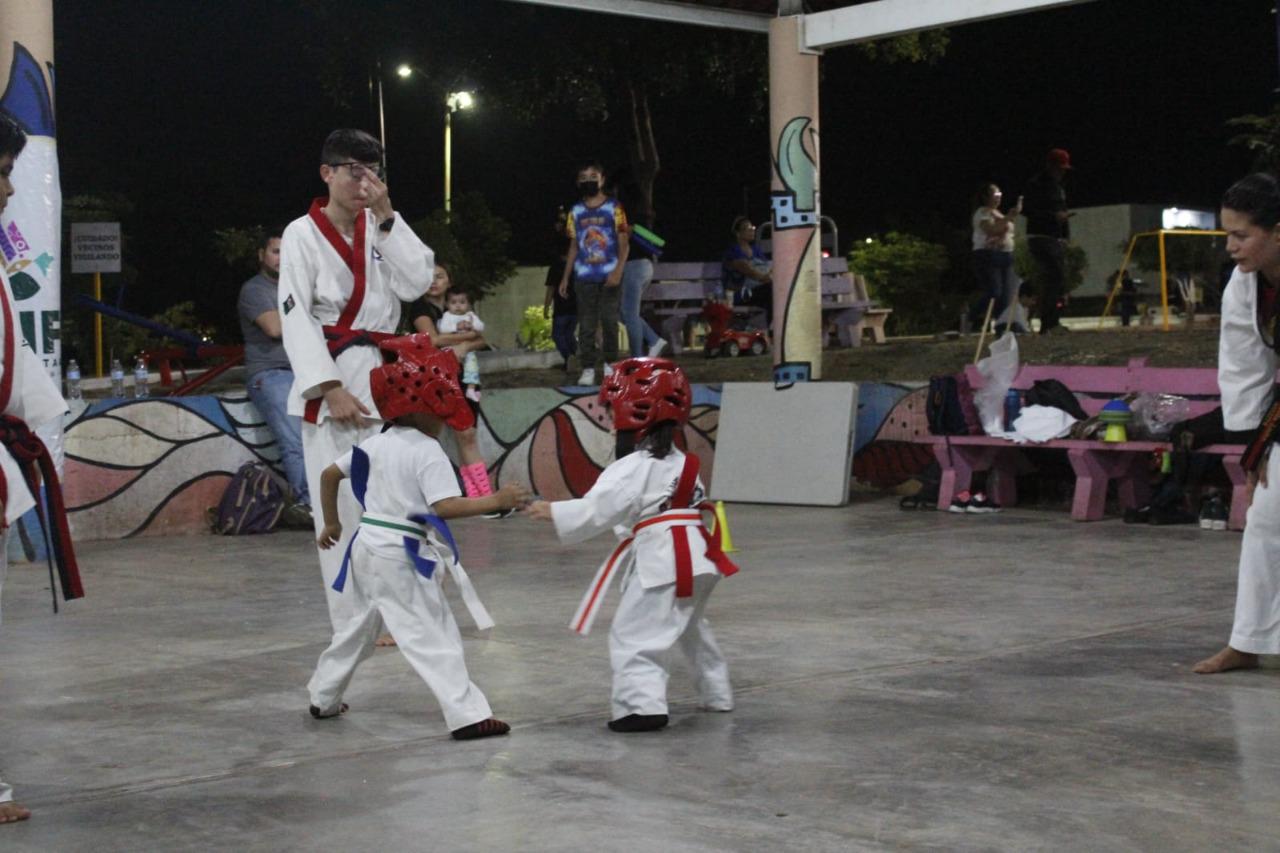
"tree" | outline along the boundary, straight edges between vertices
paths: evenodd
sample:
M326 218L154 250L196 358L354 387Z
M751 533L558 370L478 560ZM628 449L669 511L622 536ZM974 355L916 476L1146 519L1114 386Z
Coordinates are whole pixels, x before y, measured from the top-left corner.
M945 247L906 233L893 231L878 239L872 238L856 244L849 254L850 269L864 276L871 296L895 312L890 317L898 334L934 331L951 319L951 311L939 311L942 275L950 263Z
M1023 289L1022 294L1026 295L1044 292L1044 284L1041 280L1042 275L1041 270L1032 257L1027 240L1023 237L1015 240L1014 263L1015 274L1030 287ZM1088 266L1087 252L1079 245L1070 242L1065 251L1065 279L1063 293L1068 295L1075 290L1083 283L1084 273Z
M628 165L638 193L632 218L642 221L652 215L654 188L662 167L654 116L657 103L732 98L741 102L745 121L760 125L767 119L767 49L761 35L630 18L593 16L505 3L497 16L477 12L450 16L439 4L408 0L388 0L378 15L353 14L349 4L338 0L300 0L316 32L325 34L310 48L321 68L320 83L337 105L350 106L368 86L374 62L367 45L405 45L406 37L431 40L410 49L411 56L430 57L422 70L437 102L460 85L475 86L509 118L530 123L566 111L583 122L620 123L627 142ZM944 54L950 37L945 30L933 30L887 39L851 48L871 62L934 62ZM538 49L531 49L531 34L536 34Z
M654 187L661 169L652 105L656 101L742 98L745 120L759 125L765 121L768 89L767 51L759 35L632 19L586 42L571 42L573 32L581 30L581 22L563 18L563 28L551 43L575 44L572 61L553 51L547 63L531 61L490 84L490 97L499 97L512 115L531 121L557 109L571 109L579 120L606 122L619 117L625 133L631 177L636 183L639 201L633 217L644 222L652 216ZM861 45L855 49L872 62L934 62L944 54L949 38L945 30L933 30ZM519 30L507 29L513 44L527 38L528 22Z
M1277 103L1267 115L1246 114L1232 119L1226 123L1231 127L1241 128L1242 132L1230 140L1229 144L1246 148L1255 154L1254 168L1260 171L1267 171L1273 174L1280 173L1280 103Z
M451 215L447 216L442 209L438 209L424 219L411 226L423 241L432 248L438 260L449 268L452 281L467 290L473 301L477 301L508 280L515 270L515 263L506 253L511 234L511 226L492 212L481 193L469 192L454 197Z

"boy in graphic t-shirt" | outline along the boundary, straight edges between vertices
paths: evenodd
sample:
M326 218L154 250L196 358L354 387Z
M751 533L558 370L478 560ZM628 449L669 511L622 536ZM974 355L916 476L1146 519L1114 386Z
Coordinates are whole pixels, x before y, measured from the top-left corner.
M570 270L574 277L579 319L578 346L582 371L578 385L596 385L596 366L603 350L604 376L611 374L610 366L618 357L619 286L629 251L629 229L626 215L621 203L603 193L605 173L597 161L582 164L577 173L577 189L582 200L571 208L566 224L569 252L559 287L561 296L568 296ZM601 345L596 344L597 328L601 333Z

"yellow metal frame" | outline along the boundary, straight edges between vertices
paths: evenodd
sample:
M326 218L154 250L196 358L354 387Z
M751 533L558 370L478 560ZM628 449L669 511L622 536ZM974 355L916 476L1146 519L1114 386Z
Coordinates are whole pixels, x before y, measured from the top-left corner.
M1132 236L1105 306L1098 323L1101 329L1120 290L1123 276L1137 242L1140 238L1156 236L1158 240L1162 310L1163 314L1163 331L1170 331L1170 321L1167 283L1168 279L1165 241L1166 235L1185 236L1226 236L1226 231L1217 230L1184 229L1160 229L1152 231L1141 232Z

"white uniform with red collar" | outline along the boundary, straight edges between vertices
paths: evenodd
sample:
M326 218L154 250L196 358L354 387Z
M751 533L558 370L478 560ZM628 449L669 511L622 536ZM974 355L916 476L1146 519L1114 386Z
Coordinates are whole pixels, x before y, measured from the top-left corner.
M16 320L9 280L0 267L0 355L0 412L23 420L32 430L58 419L68 408L54 382L45 371L42 363L22 338ZM10 525L35 505L35 501L16 462L6 447L0 443L0 472L6 497L3 509L4 531L0 538L0 593L7 571L7 548ZM0 780L0 803L13 801L12 787Z
M732 710L733 700L727 665L703 612L710 594L723 571L708 553L708 543L700 534L680 537L686 542L692 578L692 595L677 597L677 538L672 535L672 522L644 523L669 511L684 469L685 455L674 447L664 459L655 458L647 449L640 449L609 465L586 495L579 499L553 502L550 506L557 534L564 543L579 542L616 528L635 537L628 554L633 563L624 576L622 594L610 631L609 644L613 674L612 703L613 720L628 716L666 714L667 655L677 644L690 662L702 705L712 710ZM703 489L699 481L689 502L693 506L703 499Z
M449 550L431 534L418 550L437 564L430 579L420 575L406 553L403 528L415 526L410 517L430 513L434 503L460 494L451 463L436 439L410 428L397 426L361 442L360 447L369 458L363 523L353 546L342 596L353 615L335 630L332 642L320 658L309 686L311 704L327 714L335 713L358 664L372 652L381 625L385 622L400 650L436 696L451 731L488 719L492 714L483 692L469 679L460 633L442 588L444 575L451 572L461 585L466 583ZM334 463L348 476L352 476L352 454L350 450Z
M325 200L317 198L308 214L289 224L282 236L279 293L283 340L295 377L288 412L303 417L302 438L308 488L312 495L320 495L320 475L324 468L364 439L379 432L382 425L369 390L369 371L383 362L378 347L336 339L362 332L393 335L400 321L400 301L413 301L425 293L434 273L434 256L398 214L389 233L379 229L373 213L366 209L358 221L355 241L342 237L320 210ZM339 492L339 514L345 537L337 548L318 552L333 627L346 622L349 601L331 590L349 537L359 523L360 508L345 483ZM320 386L338 381L370 411L370 419L358 428L330 422ZM320 513L315 513L317 533L321 525ZM334 356L332 350L345 343L345 348Z
M1229 646L1239 651L1260 654L1280 654L1280 452L1273 446L1266 460L1267 486L1259 483L1253 494L1242 538L1235 614ZM1227 430L1246 431L1258 427L1271 402L1277 369L1277 353L1264 341L1257 322L1257 273L1243 273L1237 266L1223 293L1219 355L1219 379L1224 425Z

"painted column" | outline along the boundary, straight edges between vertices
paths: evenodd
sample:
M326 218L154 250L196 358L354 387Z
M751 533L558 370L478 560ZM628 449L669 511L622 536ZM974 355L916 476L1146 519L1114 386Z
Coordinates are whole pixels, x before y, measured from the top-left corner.
M0 259L9 277L23 335L61 388L60 336L61 198L56 146L53 101L54 75L53 52L53 13L51 0L0 0L0 106L28 133L27 145L16 161L12 179L16 191L0 224Z
M769 30L770 120L773 170L771 191L772 213L774 377L775 386L785 389L796 382L821 379L821 279L819 165L818 144L819 56L800 51L800 16L773 18Z

